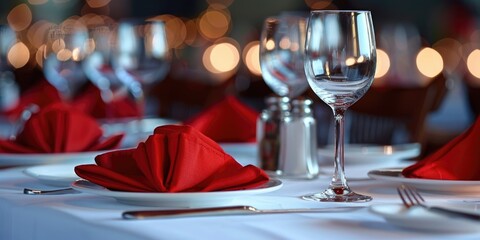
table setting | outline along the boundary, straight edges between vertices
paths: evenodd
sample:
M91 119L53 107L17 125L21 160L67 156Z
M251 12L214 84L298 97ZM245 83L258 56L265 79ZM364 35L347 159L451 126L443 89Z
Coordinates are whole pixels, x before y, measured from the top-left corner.
M370 11L316 10L308 16L287 12L265 19L260 48L260 61L266 83L276 95L265 99L270 105L260 112L250 107L235 95L229 95L190 118L183 121L147 117L143 112L144 102L143 90L148 84L148 74L140 76L147 83L132 83L143 68L125 59L103 62L106 50L98 48L96 56L85 56L91 78L97 78L95 98L106 105L101 118L72 105L71 92L67 89L68 101L63 97L53 103L43 104L22 121L16 132L0 139L0 239L206 239L210 238L247 239L305 239L318 238L388 239L480 239L480 152L476 144L480 138L480 117L469 129L428 156L421 156L421 145L415 142L392 145L352 144L345 141L345 112L367 92L374 78L376 59L374 30ZM309 88L331 108L334 122L334 145L318 146L311 100L299 96ZM111 117L115 111L106 107L117 90L133 97L134 108L140 111L129 118L123 116ZM129 24L113 33L125 39L134 32ZM100 81L113 81L109 77L122 84L123 91ZM161 24L147 27L151 30L165 31ZM90 33L84 29L76 36L84 39ZM102 76L106 66L114 76ZM155 50L165 59L164 48ZM123 48L133 47L125 40Z

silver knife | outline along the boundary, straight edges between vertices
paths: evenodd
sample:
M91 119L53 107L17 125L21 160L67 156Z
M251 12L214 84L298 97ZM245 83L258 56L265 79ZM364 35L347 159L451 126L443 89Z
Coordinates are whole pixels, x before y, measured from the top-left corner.
M122 217L125 219L141 219L164 218L192 217L207 216L241 215L262 214L296 213L324 213L343 212L356 210L367 207L365 206L351 206L327 208L308 208L286 209L275 209L261 210L251 206L242 205L238 206L231 206L221 207L203 208L181 209L155 210L150 210L128 211L122 213Z

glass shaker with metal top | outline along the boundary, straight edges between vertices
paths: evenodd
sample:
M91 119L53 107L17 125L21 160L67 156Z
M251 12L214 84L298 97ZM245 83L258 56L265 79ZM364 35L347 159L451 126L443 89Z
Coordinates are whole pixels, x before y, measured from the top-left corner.
M259 148L259 158L262 169L266 170L271 176L290 178L302 178L311 179L318 176L319 169L316 154L316 123L312 113L311 107L312 101L308 99L303 100L297 99L290 102L288 98L271 97L267 99L268 107L261 114L257 123L257 141Z

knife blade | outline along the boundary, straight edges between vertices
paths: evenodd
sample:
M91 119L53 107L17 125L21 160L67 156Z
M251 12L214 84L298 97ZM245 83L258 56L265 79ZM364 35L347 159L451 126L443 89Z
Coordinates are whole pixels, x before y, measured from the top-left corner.
M271 209L261 210L252 206L242 205L237 206L216 207L208 208L175 209L159 210L150 210L128 211L122 213L122 217L125 219L143 219L166 218L192 217L209 216L241 215L262 214L308 213L328 213L352 211L367 207L365 206L348 206L342 207L320 208L306 208L284 209Z

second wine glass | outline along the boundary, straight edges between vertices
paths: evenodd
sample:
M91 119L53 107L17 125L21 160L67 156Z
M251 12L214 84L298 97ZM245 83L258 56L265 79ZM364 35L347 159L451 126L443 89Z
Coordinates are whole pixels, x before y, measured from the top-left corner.
M376 51L374 30L370 12L368 11L317 10L311 12L307 29L305 67L306 74L309 85L318 97L332 108L335 120L335 144L334 173L330 185L325 191L302 197L308 200L335 202L371 201L371 197L355 193L348 185L344 170L344 115L347 109L367 92L373 81L376 67Z
M264 22L260 43L260 62L262 71L262 75L266 83L277 95L291 99L299 96L308 88L308 84L305 75L303 63L305 46L306 24L307 18L297 14L286 13L275 17L269 17Z

